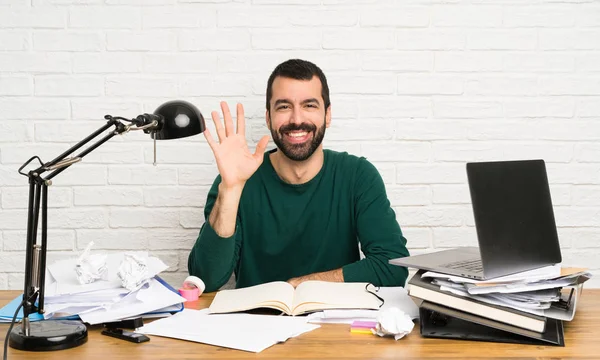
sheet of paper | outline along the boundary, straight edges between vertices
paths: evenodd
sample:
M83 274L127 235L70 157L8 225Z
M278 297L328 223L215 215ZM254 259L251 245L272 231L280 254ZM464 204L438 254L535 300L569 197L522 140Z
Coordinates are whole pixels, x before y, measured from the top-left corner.
M562 288L563 292L562 298L565 299L567 292L573 289L573 294L568 307L563 308L556 306L556 302L551 303L547 306L537 306L530 304L508 300L504 298L492 297L487 297L483 295L471 295L465 292L461 292L455 288L439 287L443 291L448 291L460 296L462 296L488 303L512 308L535 315L548 317L566 321L571 321L574 317L578 300L579 299L584 280L580 280L577 284L568 286ZM504 295L502 294L486 294L489 295Z
M141 333L198 342L251 352L259 352L279 342L283 342L290 338L315 329L320 326L307 324L305 317L276 316L245 314L208 314L207 310L200 310L184 309L183 311L168 318L155 321L136 330Z
M109 303L118 302L123 296L130 292L128 290L119 286L119 288L107 289L75 294L59 295L51 295L45 294L45 304L76 303L100 302Z
M167 288L157 280L153 278L148 282L147 286L127 295L119 302L101 309L79 315L84 322L91 324L96 324L113 321L142 314L176 304L186 302L184 298Z
M498 292L499 293L517 293L527 291L531 291L540 290L563 287L575 284L582 283L591 277L591 273L578 273L555 279L526 283L521 282L513 283L494 284L494 286L479 286L475 284L464 284L470 294L482 294Z
M519 310L536 315L541 316L552 318L565 321L570 321L574 318L576 311L577 305L581 292L582 288L582 284L570 286L563 288L563 291L568 291L572 288L574 291L573 296L568 307L562 308L556 306L552 306L546 309L528 309L526 308ZM563 294L563 298L565 297Z
M341 309L333 309L312 313L307 315L307 321L310 323L324 323L347 324L351 324L355 321L375 321L379 310L371 310L351 309L347 310Z
M99 280L92 283L83 285L79 283L75 270L76 258L62 260L54 263L48 266L49 271L56 284L50 290L52 295L75 294L85 292L122 287L121 281L117 274L125 253L121 252L108 255L107 260L108 276L107 280ZM135 254L147 258L147 262L148 278L153 277L169 267L157 257L148 256L146 252L135 252Z
M380 287L376 294L384 299L384 303L379 310L343 309L338 309L326 310L307 315L310 323L335 323L350 324L354 321L374 321L377 317L380 311L395 307L401 310L413 319L419 318L419 311L418 307L408 294L405 288L401 287Z
M461 290L457 288L452 287L440 286L440 290L443 291L449 292L456 295L480 301L485 303L512 308L523 311L532 310L540 310L545 309L550 307L550 303L544 303L530 304L512 301L508 299L499 299L495 297L488 296L492 294L480 295L470 295L465 289Z
M54 305L49 305L45 306L44 319L55 319L74 316L76 315L79 316L87 312L94 311L101 309L105 304L92 304L88 305L76 304L56 304Z
M350 325L356 321L376 321L376 318L371 317L363 318L359 317L333 318L325 318L317 316L311 317L311 315L318 313L309 314L309 318L308 322L314 324L346 324Z
M446 279L454 282L461 283L484 284L501 283L521 281L524 282L532 282L541 280L552 279L561 276L561 268L560 264L553 265L509 275L488 280L478 280L429 271L425 272L422 276L424 278L429 277Z

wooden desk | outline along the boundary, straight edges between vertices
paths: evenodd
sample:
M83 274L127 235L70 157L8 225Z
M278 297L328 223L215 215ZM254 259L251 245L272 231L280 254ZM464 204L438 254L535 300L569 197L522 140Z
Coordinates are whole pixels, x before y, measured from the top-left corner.
M584 289L574 321L565 323L565 347L542 346L432 339L421 338L417 327L406 337L398 341L366 334L353 334L349 332L349 325L333 324L324 325L320 328L267 349L257 354L196 343L152 336L149 343L135 344L101 335L99 326L89 327L88 343L76 348L60 351L39 353L18 351L9 347L8 360L23 359L67 359L71 360L88 359L106 360L113 359L252 359L260 358L279 359L316 359L320 358L333 359L419 359L423 358L482 359L516 358L523 359L561 359L565 358L586 359L600 359L600 289ZM205 293L197 302L187 303L187 307L200 309L208 306L214 295ZM18 295L18 291L0 291L0 307ZM3 324L0 328L0 340L4 340L9 325Z

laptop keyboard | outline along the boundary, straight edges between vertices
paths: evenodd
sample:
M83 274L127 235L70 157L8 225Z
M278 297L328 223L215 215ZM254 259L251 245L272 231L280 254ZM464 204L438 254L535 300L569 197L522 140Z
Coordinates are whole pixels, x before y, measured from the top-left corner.
M454 269L462 269L467 270L473 272L482 272L483 268L481 259L475 259L473 260L466 260L454 262L443 265L442 266L447 268Z

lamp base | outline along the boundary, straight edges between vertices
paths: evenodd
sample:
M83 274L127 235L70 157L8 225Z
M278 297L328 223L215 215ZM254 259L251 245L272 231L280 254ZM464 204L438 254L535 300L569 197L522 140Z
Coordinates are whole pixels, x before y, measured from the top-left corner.
M61 350L75 347L84 344L87 340L87 328L81 321L75 320L44 320L30 323L30 333L27 337L23 331L22 326L18 325L10 332L9 343L10 347L20 350L31 351L48 351Z

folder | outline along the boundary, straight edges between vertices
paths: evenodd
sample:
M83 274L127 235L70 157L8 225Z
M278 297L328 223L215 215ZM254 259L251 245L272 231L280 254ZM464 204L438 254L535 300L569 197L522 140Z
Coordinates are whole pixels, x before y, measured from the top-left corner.
M17 297L7 304L0 309L0 323L10 323L12 320L15 312L21 303L23 299L23 295L18 295ZM32 313L29 317L30 321L36 321L43 320L43 315L38 313ZM23 316L23 312L22 307L17 315L16 321L20 321Z
M451 339L494 342L542 345L564 346L564 336L563 321L555 319L548 318L544 332L536 332L461 311L425 301L420 304L420 332L423 337L444 338Z

